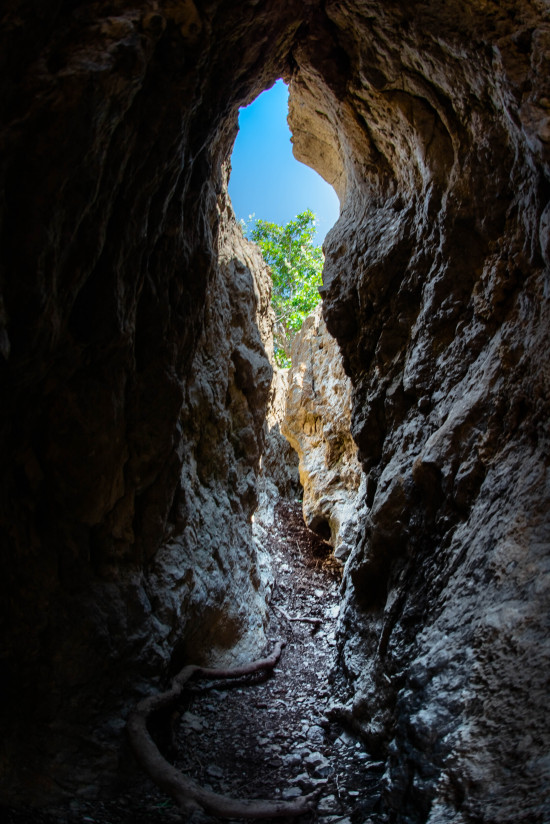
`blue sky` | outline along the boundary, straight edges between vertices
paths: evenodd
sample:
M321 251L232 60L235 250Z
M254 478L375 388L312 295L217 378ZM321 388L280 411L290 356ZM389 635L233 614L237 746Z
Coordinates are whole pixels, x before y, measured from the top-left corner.
M339 213L338 199L333 189L316 172L293 158L290 137L290 131L286 121L288 110L288 89L282 80L278 80L271 89L263 93L249 106L240 110L239 119L239 130L232 157L232 171L229 184L229 191L237 219L244 218L247 222L250 215L272 222L284 224L309 207L317 215L317 233L315 241L320 246L325 235L337 220Z

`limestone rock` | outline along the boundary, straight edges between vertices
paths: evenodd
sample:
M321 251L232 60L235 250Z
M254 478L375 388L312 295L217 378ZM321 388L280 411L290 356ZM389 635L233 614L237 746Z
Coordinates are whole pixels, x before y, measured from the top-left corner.
M269 342L270 318L270 275L257 247L244 238L226 202L222 199L218 257L219 267L206 301L203 330L197 345L180 420L181 432L180 453L187 458L182 465L179 487L172 502L172 536L160 547L150 564L146 579L147 592L158 618L169 629L167 649L175 649L179 660L226 663L253 658L265 643L263 628L266 608L250 521L257 504L256 480L263 446L264 422L273 373L261 335Z
M547 624L550 490L548 486L549 330L547 214L549 159L547 132L550 45L548 23L533 2L513 2L506 17L486 3L458 4L423 4L380 3L354 4L331 2L325 7L335 37L318 52L322 26L293 53L301 70L292 81L293 109L308 108L313 132L326 119L336 131L345 182L339 181L342 215L325 242L324 318L339 343L354 387L352 430L367 477L365 514L360 539L346 565L340 639L344 666L355 694L352 719L369 750L388 759L386 804L394 821L543 821L547 816L549 724L544 718L544 678L550 664L550 637ZM326 160L299 132L295 137L296 154L326 175Z
M282 432L299 455L300 480L303 487L303 511L306 524L334 546L336 556L345 560L354 546L358 524L358 511L364 502L364 493L358 495L362 478L361 468L356 456L357 448L351 435L351 384L344 372L337 343L328 333L319 307L314 314L307 318L293 342L292 359Z
M268 407L265 424L264 445L261 461L261 469L259 483L260 504L261 514L264 519L268 517L267 510L280 498L298 498L302 493L299 476L299 461L298 454L281 432L284 423L289 374L287 370L280 369L273 363L274 370Z
M273 368L273 374L265 419L263 437L263 449L257 482L258 506L254 516L253 530L261 559L262 571L266 583L270 586L272 579L269 555L269 531L274 521L276 504L282 498L300 498L302 493L299 476L298 461L298 454L283 435L281 429L284 418L288 385L288 371L279 368L274 360L273 341L273 331L274 313L272 309L266 317L270 323L262 331L262 337ZM271 277L268 273L267 277L271 283Z
M549 190L550 23L542 0L419 0L206 1L202 3L57 3L11 0L3 7L0 35L0 222L0 552L2 798L38 804L61 792L90 794L115 783L127 765L122 728L128 707L192 654L231 656L234 642L243 653L262 638L263 599L250 529L270 368L249 310L259 300L250 267L232 237L223 174L236 132L238 110L281 75L291 81L295 152L338 187L341 217L325 242L324 316L354 387L351 425L367 480L359 540L346 564L339 644L353 730L387 766L382 814L393 822L541 822L549 819L548 611L550 351Z

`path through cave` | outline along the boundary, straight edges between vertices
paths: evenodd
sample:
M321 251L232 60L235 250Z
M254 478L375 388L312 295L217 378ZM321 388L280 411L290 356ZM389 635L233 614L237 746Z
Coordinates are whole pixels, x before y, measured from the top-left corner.
M284 639L287 644L273 676L264 682L205 682L190 686L172 720L174 725L170 743L165 735L162 749L180 771L207 788L230 797L292 799L318 788L322 791L317 813L299 820L314 820L322 824L353 824L366 821L381 822L386 818L378 814L384 763L368 752L343 721L342 708L349 696L337 668L336 625L338 617L342 566L333 556L332 548L304 525L300 502L280 498L274 509L260 514L255 527L260 552L269 553L270 564L268 650L275 640ZM178 809L148 778L139 778L120 797L106 803L75 799L45 813L2 809L2 820L8 824L162 824L183 820ZM215 824L219 819L201 815L200 824Z
M281 76L289 82L295 155L316 169L337 190L343 209L325 244L323 315L353 385L352 432L366 478L358 494L357 541L343 541L346 559L336 647L342 672L349 675L351 719L369 747L385 760L383 810L390 824L543 824L550 822L550 626L550 369L550 21L545 0L306 0L152 0L146 3L10 1L0 23L0 128L0 684L0 801L10 806L70 804L54 820L118 822L103 815L97 801L121 792L131 813L119 822L138 821L138 795L129 797L122 779L138 780L124 734L125 718L142 697L163 689L175 653L198 665L230 667L258 656L272 615L258 573L251 525L271 383L268 282L257 251L244 242L227 198L227 169L240 109ZM294 630L316 645L307 625ZM365 776L360 803L370 794Z

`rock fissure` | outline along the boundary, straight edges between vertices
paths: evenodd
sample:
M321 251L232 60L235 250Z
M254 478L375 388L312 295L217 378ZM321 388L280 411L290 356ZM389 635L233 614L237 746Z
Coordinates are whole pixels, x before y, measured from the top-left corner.
M239 108L281 76L289 80L294 152L336 187L342 215L326 239L322 318L338 344L351 386L351 432L359 451L349 532L322 494L306 518L327 526L344 563L335 671L346 680L344 715L383 762L386 776L375 823L545 822L548 810L548 548L550 544L548 462L550 20L540 0L417 2L362 0L148 2L139 9L123 0L56 4L10 0L1 17L0 234L0 540L2 719L2 802L41 806L60 795L98 797L128 768L120 728L130 707L164 681L170 663L229 667L256 658L265 643L271 582L268 557L255 542L252 517L258 502L296 484L292 471L276 466L280 436L274 414L264 426L267 404L276 405L270 343L269 282L257 252L240 237L224 188ZM333 428L324 437L330 476L345 439ZM358 798L353 824L364 824Z

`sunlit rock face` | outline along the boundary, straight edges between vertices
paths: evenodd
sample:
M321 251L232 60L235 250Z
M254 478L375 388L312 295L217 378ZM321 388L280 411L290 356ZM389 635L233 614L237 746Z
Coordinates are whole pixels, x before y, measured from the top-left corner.
M272 509L279 498L299 498L302 494L299 473L299 461L298 454L281 432L284 423L289 374L287 369L281 369L273 362L273 376L265 426L259 488L262 498L261 509Z
M220 657L262 642L262 605L249 528L270 372L253 320L265 297L250 269L248 250L235 251L224 196L223 166L235 135L237 109L281 75L292 81L296 152L336 186L343 214L326 241L325 321L338 342L354 387L352 429L366 476L366 515L359 542L346 565L341 658L353 692L349 710L372 749L389 762L384 807L393 822L541 822L548 819L548 678L549 414L549 25L545 4L536 0L387 2L225 2L48 4L11 0L2 15L0 94L2 105L0 304L2 611L2 736L3 796L31 802L78 790L93 794L126 764L121 730L128 705L191 654Z
M336 557L346 559L354 545L364 499L364 489L358 497L362 476L361 467L357 460L357 448L351 436L351 384L343 370L341 356L336 341L328 334L320 309L306 319L292 346L292 368L289 375L282 432L299 455L300 480L303 488L303 511L306 524L334 547Z

